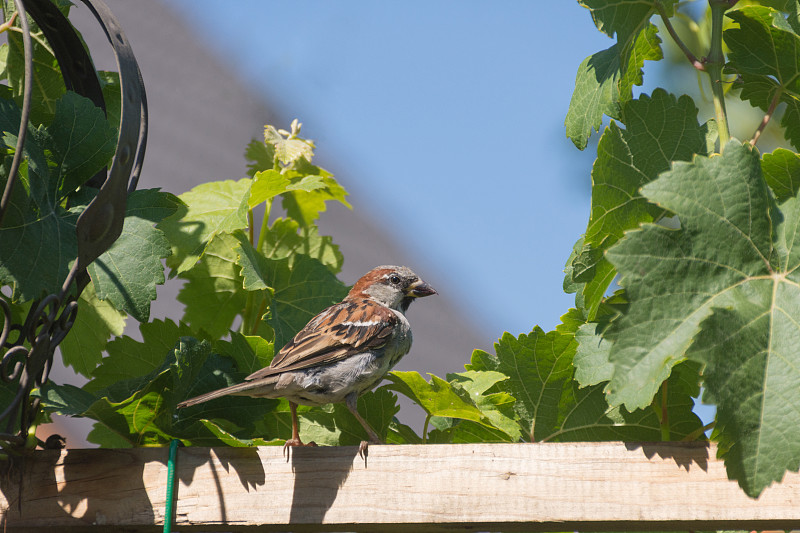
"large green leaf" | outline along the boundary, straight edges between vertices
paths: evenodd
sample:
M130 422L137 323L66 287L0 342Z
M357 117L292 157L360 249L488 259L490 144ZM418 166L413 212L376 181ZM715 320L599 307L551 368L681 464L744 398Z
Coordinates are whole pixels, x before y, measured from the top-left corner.
M236 249L245 289L251 291L268 290L272 293L267 321L275 333L275 345L281 347L287 342L318 313L327 307L342 300L348 291L347 287L338 280L330 270L318 260L302 254L278 260L268 259L261 255L246 240L242 240Z
M621 115L626 128L621 130L613 121L601 137L598 147L598 157L592 169L592 207L582 249L572 264L574 281L584 283L582 291L583 304L588 311L589 319L594 319L601 301L615 274L614 269L604 256L605 252L622 237L625 231L638 227L640 223L653 221L664 213L664 209L649 202L638 192L640 188L656 178L658 174L669 169L670 163L677 160L689 161L694 154L706 154L710 144L709 137L715 137L715 129L697 123L697 109L689 96L676 97L661 89L656 89L651 96L644 95L625 104Z
M20 169L0 231L0 284L14 286L14 299L31 300L48 293L58 293L77 255L77 240L75 228L78 212L63 208L57 197L58 182L50 177L44 145L39 144L39 138L47 143L47 136L36 135L36 131L29 128L23 151L25 159ZM20 121L20 109L12 102L0 98L0 130L7 132L16 132ZM5 187L13 153L8 153L0 167L0 186ZM6 132L2 142L10 151L16 149L17 138Z
M776 207L762 175L758 154L748 146L731 140L720 157L698 157L691 163L677 163L673 169L642 189L646 197L680 216L680 231L649 225L629 234L607 253L619 271L631 302L627 313L613 322L609 331L614 344L609 358L616 368L608 388L612 403L636 407L647 405L672 366L688 356L707 364L704 373L710 399L717 403L724 434L735 446L725 457L730 471L749 494L756 495L772 481L780 479L786 469L798 469L800 447L786 443L800 442L800 414L785 407L797 403L796 383L800 382L800 353L796 347L800 332L797 322L800 249L796 244L799 217L795 198Z
M787 21L784 14L770 7L750 5L726 12L728 16L738 23L738 27L729 28L724 33L725 44L730 48L728 69L740 74L743 82L741 97L765 111L769 109L771 103L776 97L787 106L781 122L786 137L796 148L800 148L800 70L800 36Z
M56 102L54 118L46 130L50 140L49 145L52 152L51 157L54 165L51 169L52 178L58 182L60 199L72 192L107 165L115 152L117 137L116 129L109 124L102 110L98 108L88 99L70 91L65 94Z
M617 43L611 47L586 58L578 68L574 90L565 122L567 135L579 149L583 150L586 146L593 129L599 132L603 115L615 118L619 118L621 106L632 98L632 86L642 84L641 69L645 60L658 60L662 58L662 53L656 27L648 23L653 7L650 3L619 1L620 4L635 3L645 7L641 10L634 9L630 21L634 24L618 35ZM587 6L604 3L606 0L599 0L595 2L582 2ZM607 31L610 37L614 31Z
M236 263L237 255L235 249L240 243L240 239L233 235L222 233L214 237L209 244L203 257L195 267L180 276L188 281L179 292L178 300L185 304L183 319L196 331L204 330L211 338L219 338L225 335L231 327L236 316L240 314L245 307L247 296L243 289L243 280L239 273L240 268Z
M77 372L88 377L101 361L103 352L109 339L113 336L122 335L125 324L126 315L115 309L112 305L97 298L93 284L89 283L78 300L79 307L75 323L69 333L59 345L60 350L65 364L72 367Z
M386 387L410 398L424 410L428 415L442 417L457 418L490 425L490 421L478 407L467 391L432 374L430 382L426 381L419 373L411 371L392 371L386 377L391 384Z
M108 356L103 359L101 364L92 373L93 378L84 388L88 391L93 393L109 387L118 382L147 375L161 367L165 359L165 355L171 350L181 337L191 336L191 330L185 324L175 324L172 320L167 319L143 323L138 326L143 341L138 341L126 336L117 337L106 345Z
M228 180L206 183L197 186L178 197L188 206L158 224L158 228L164 232L173 247L173 255L168 258L167 264L177 274L191 269L203 255L215 236L225 233L232 233L247 227L247 217L251 180L247 178L237 181Z
M482 371L489 370L499 372L509 377L508 381L504 383L504 389L516 399L515 408L519 418L525 440L538 441L549 435L549 430L554 426L558 415L558 406L562 389L565 381L570 381L573 371L571 364L575 349L574 339L569 335L563 335L555 331L547 333L537 326L530 334L515 337L509 333L505 333L495 345L496 356L480 350L474 350L468 369ZM540 428L547 428L548 433L543 432Z
M61 201L63 195L73 190L104 167L113 153L115 144L115 131L109 126L102 113L88 100L70 91L53 103L55 115L47 128L29 129L24 148L25 161L22 165L0 233L0 256L3 260L0 270L0 283L15 285L15 297L27 300L58 291L77 255L77 238L75 232L75 223L82 206L67 210ZM0 99L0 129L4 132L18 132L20 111L13 102ZM4 186L13 153L9 153L0 172L0 186ZM16 138L10 133L6 133L3 142L9 149L16 149Z
M329 236L320 236L317 226L300 227L299 223L291 219L279 219L275 220L263 238L260 250L265 257L271 259L282 259L298 254L303 254L318 260L328 267L333 273L338 273L341 269L344 259L342 254Z
M529 334L516 337L506 333L495 346L496 355L477 350L473 354L470 369L478 371L492 370L508 376L508 380L498 382L500 390L509 392L516 400L515 406L525 437L534 441L657 440L682 438L698 430L703 423L692 413L693 403L692 397L699 393L698 364L688 365L670 379L666 401L668 417L663 427L658 413L651 409L629 412L623 408L609 406L603 393L604 383L582 388L575 378L574 358L577 346L574 336L579 324L567 313L563 324L554 331L546 333L537 327ZM661 405L660 396L655 403Z
M173 437L172 430L173 421L172 412L178 400L184 398L189 387L195 382L211 352L208 342L183 337L163 360L160 366L142 378L132 378L115 384L113 393L108 389L99 390L96 394L69 386L46 385L43 389L43 403L47 409L55 413L87 417L98 421L121 439L135 446L165 444Z
M145 322L149 319L150 302L156 298L156 284L164 284L165 278L162 260L170 255L171 251L169 244L161 230L155 228L154 224L175 213L183 204L172 194L153 189L133 191L128 195L126 213L122 233L110 248L89 266L88 271L97 290L97 296L101 299L110 301L117 309L124 310L140 322Z
M206 341L199 341L190 337L181 337L173 347L163 352L159 351L160 357L137 365L133 372L140 372L146 367L152 367L149 372L138 377L130 377L93 392L68 385L59 386L49 383L42 389L43 403L50 412L94 419L97 423L90 436L93 442L106 446L164 445L175 437L190 445L230 445L234 446L263 445L273 443L269 440L250 438L256 429L255 422L277 405L278 401L243 397L228 397L175 412L176 403L193 395L240 381L244 375L236 369L231 359L213 352ZM150 353L160 350L169 335L177 331L172 327L156 331L144 331L148 338L145 343ZM113 356L117 365L124 366L125 360Z

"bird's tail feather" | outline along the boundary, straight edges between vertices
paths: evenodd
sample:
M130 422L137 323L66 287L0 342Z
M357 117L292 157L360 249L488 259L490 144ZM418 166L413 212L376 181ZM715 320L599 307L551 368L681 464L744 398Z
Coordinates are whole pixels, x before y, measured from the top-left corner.
M262 380L258 380L261 382L245 382L206 393L184 401L178 404L176 408L183 408L206 402L223 396L232 395L245 395L259 397L268 397L268 390L265 390L256 392L252 389L269 389L268 384Z

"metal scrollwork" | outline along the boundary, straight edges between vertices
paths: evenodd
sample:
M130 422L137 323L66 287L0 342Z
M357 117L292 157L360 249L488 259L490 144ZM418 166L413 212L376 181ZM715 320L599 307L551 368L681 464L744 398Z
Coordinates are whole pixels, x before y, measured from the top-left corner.
M0 405L0 447L25 447L29 428L35 421L39 406L39 398L31 398L32 389L44 386L52 367L54 350L69 332L76 319L78 308L77 298L89 280L86 267L112 245L122 232L127 193L135 188L144 158L147 135L147 109L144 88L139 69L129 44L116 19L102 0L83 0L103 28L115 52L120 76L122 103L117 150L111 167L90 179L87 185L98 188L97 194L80 216L77 223L78 256L60 291L33 302L24 319L15 323L8 295L0 292L0 311L2 323L0 334L0 381L17 384L16 393L8 406ZM89 57L72 25L49 0L15 0L22 30L25 62L25 88L17 147L0 204L0 228L7 208L21 162L28 122L33 81L32 43L27 14L35 21L51 46L61 69L66 87L90 99L99 107L106 110L99 82Z

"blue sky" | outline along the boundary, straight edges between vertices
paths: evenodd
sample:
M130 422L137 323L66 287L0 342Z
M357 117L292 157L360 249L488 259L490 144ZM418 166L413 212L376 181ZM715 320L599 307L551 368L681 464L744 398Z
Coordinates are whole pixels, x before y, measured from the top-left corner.
M354 208L381 216L385 227L410 254L409 262L419 271L448 272L447 278L436 282L463 306L476 306L479 320L494 339L506 331L517 334L530 331L535 324L551 330L575 300L561 291L564 261L588 221L591 153L580 153L564 135L564 122L578 65L585 57L614 43L595 29L588 11L572 1L491 3L463 1L411 2L286 2L242 1L226 4L224 12L211 0L173 0L169 1L245 81L287 119L298 117L304 124L303 133L317 142L317 159L347 187L359 193Z
M380 198L353 206L383 218L385 229L410 252L416 270L448 272L448 277L435 283L464 306L473 308L490 338L527 332L536 324L549 331L574 303L574 297L562 292L563 266L575 241L585 230L590 208L590 169L595 156L595 143L580 153L565 136L564 124L578 65L588 56L614 43L595 28L589 12L574 1L517 1L355 2L241 0L227 4L222 17L218 3L210 0L169 0L256 92L260 92L288 120L297 116L304 124L304 133L318 143L317 157L348 188L358 191L360 199ZM644 93L659 85L659 65L646 63ZM705 422L713 421L714 407L699 406L698 413Z

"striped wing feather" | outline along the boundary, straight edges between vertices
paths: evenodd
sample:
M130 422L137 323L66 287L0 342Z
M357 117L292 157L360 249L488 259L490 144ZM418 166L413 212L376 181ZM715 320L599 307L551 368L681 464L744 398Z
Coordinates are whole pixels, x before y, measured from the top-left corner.
M249 381L289 371L302 369L335 362L369 349L376 349L386 344L398 319L391 309L369 300L347 300L326 309L312 319L274 358L270 366L258 371L245 378Z

